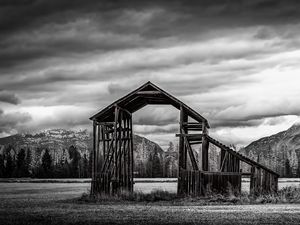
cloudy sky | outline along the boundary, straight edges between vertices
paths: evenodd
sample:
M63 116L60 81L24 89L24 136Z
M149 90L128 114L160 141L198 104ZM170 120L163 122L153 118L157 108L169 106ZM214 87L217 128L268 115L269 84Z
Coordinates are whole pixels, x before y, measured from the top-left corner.
M300 114L300 1L278 0L250 0L225 1L221 0L177 1L137 1L47 0L0 0L0 136L4 137L19 132L32 132L57 127L62 128L83 129L92 127L89 117L113 101L149 80L185 102L209 120L211 126L210 134L228 144L246 145L260 137L284 130L297 121ZM135 131L163 145L173 138L178 128L178 112L170 107L147 107L134 114Z

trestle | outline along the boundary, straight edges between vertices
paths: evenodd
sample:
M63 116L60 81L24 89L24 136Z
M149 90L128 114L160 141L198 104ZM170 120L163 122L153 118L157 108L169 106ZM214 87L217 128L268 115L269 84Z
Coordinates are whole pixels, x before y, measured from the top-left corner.
M149 81L139 88L125 96L121 98L90 118L93 122L93 156L91 194L106 194L111 195L119 193L123 191L133 192L133 170L134 172L133 145L132 114L138 110L149 104L164 104L171 105L180 110L179 134L175 135L179 137L178 187L177 192L179 196L186 195L206 195L209 185L212 189L218 192L222 192L230 186L236 190L240 190L242 173L240 163L242 161L252 166L251 173L246 173L251 175L251 193L256 193L277 191L278 179L278 174L264 166L242 155L212 138L208 134L209 125L207 120L195 111L185 104ZM209 147L211 144L216 146L221 149L220 159L218 171L214 172L210 171L209 156ZM195 150L202 151L198 156Z
M92 170L92 193L105 194L115 194L124 191L133 192L133 158L132 125L132 115L126 110L124 110L116 105L114 113L114 121L99 123L94 120L94 161Z

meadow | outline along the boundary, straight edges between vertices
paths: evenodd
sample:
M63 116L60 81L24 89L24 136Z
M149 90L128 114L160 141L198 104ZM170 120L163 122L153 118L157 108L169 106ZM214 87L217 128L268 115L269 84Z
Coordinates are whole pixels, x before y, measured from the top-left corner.
M211 203L203 204L196 200L190 199L187 201L160 201L156 202L106 201L92 203L78 200L82 194L88 192L90 185L87 180L74 180L75 183L68 182L52 183L42 183L20 182L0 183L0 224L86 224L192 224L296 224L300 224L300 204L255 204ZM164 180L157 182L142 180L136 180L135 191L143 190L146 193L161 187L170 192L175 191L177 183L172 180ZM279 188L289 185L299 186L299 179L282 179L279 184ZM243 182L243 186L247 186L247 182Z

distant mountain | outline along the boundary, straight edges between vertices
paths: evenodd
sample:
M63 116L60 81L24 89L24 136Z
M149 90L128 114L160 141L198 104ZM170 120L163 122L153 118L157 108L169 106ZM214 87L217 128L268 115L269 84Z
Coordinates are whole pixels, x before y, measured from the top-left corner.
M68 149L72 146L76 147L79 152L82 156L85 154L88 156L92 145L92 141L91 136L86 130L82 131L73 131L61 129L53 129L33 134L18 134L8 137L0 138L0 154L4 152L5 149L10 151L12 155L16 155L21 148L31 150L32 158L39 160L41 156L41 154L45 149L49 150L53 160L55 164L61 159Z
M38 166L41 162L42 155L44 154L45 149L48 149L53 161L54 166L55 165L66 159L70 164L71 160L69 148L74 145L81 157L89 158L90 153L92 149L92 134L86 130L80 131L75 131L60 129L52 129L34 134L18 134L7 137L0 138L0 155L6 156L9 154L16 160L18 152L22 149L30 149L31 153L31 165ZM135 166L136 170L135 172L136 176L168 176L165 172L164 166L164 161L167 155L158 144L138 135L133 135L133 143ZM172 162L167 161L174 164L177 159L173 158ZM153 167L152 162L156 163L158 165Z
M246 147L241 149L240 152L245 155L263 164L279 173L283 177L300 177L300 124L296 124L291 127L285 131L283 131L268 137L264 137L258 140L253 142Z

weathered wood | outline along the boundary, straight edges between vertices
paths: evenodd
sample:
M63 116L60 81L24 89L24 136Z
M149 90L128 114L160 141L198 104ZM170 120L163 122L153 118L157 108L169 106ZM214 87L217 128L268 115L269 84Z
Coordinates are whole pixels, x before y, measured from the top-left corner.
M184 138L182 136L180 137L179 138L179 155L178 159L179 163L178 168L179 173L178 174L178 186L177 191L178 195L182 195L184 194L183 183L182 177L179 176L183 173L180 173L181 170L186 169L187 161L187 154L186 147L184 142ZM186 130L184 130L183 123L188 121L188 118L184 111L183 107L180 107L180 133L181 133Z
M120 193L123 190L133 192L133 173L134 169L133 156L133 142L132 119L132 113L148 104L169 104L180 110L180 134L176 135L179 139L178 187L177 191L178 195L189 195L194 196L205 195L210 189L219 192L225 191L228 187L232 187L236 191L240 192L241 188L241 175L251 175L250 184L251 193L268 192L277 191L278 187L278 174L264 166L242 155L210 137L208 134L209 125L207 120L191 108L161 89L149 82L115 102L91 118L93 121L93 145L92 178L91 191L94 195L103 193L111 195ZM210 143L215 145L221 149L220 172L215 172L209 171L209 162L208 151ZM191 146L201 144L202 171L199 171L198 164ZM240 169L240 161L244 162L252 166L251 173L243 173ZM192 165L192 170L187 165L187 151Z
M131 178L130 191L133 191L133 183L134 173L133 175L134 170L133 155L133 135L132 122L132 118L130 118L130 122L129 126L131 130L130 133L131 140L130 141L130 161L129 161L131 169L130 174L131 174Z
M140 95L153 95L151 96L156 95L161 95L163 94L159 91L139 91L135 94Z
M96 184L95 167L96 164L95 159L96 142L96 121L93 121L93 148L91 153L92 155L92 172L91 177L92 175L91 190L91 195L93 195L94 194L96 190L95 191L96 187L95 189Z
M204 171L208 171L209 163L208 155L209 143L206 137L206 135L203 135L202 138L202 170Z
M181 176L183 181L182 186L183 184L183 191L184 195L191 196L202 196L206 194L211 191L222 193L228 192L229 189L239 194L241 190L241 173L237 173L229 172L231 173L213 172L200 171L186 170L181 170Z
M184 136L184 141L185 145L188 150L189 156L192 164L193 170L199 170L198 167L196 160L194 156L193 150L192 149L188 142L187 138L185 137Z

